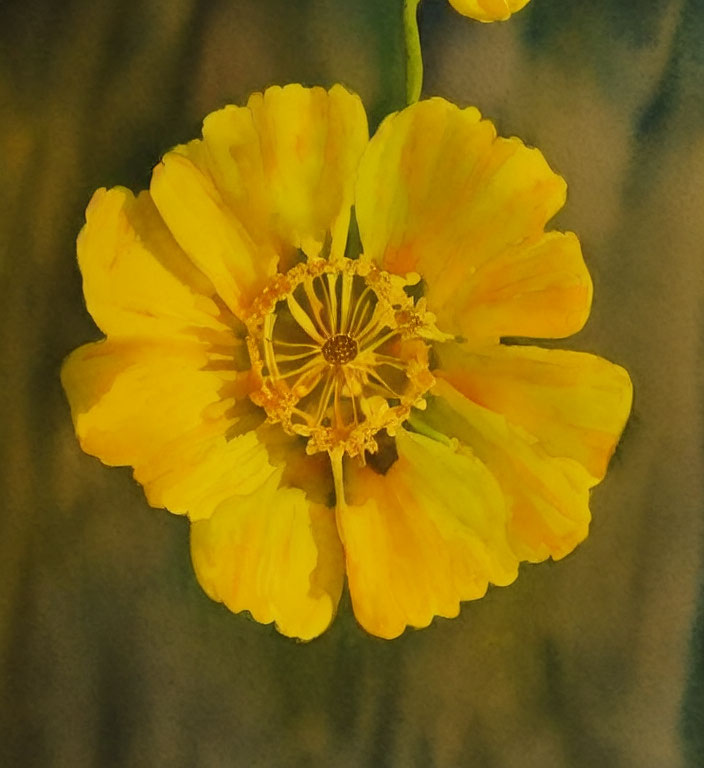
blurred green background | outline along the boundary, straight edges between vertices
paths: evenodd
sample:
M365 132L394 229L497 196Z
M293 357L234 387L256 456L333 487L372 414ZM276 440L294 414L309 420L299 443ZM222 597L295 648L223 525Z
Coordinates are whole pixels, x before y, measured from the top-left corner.
M561 346L597 352L628 367L635 384L635 410L606 480L592 495L592 536L562 563L523 566L517 583L464 606L460 617L387 643L365 635L355 624L346 598L330 631L304 646L208 600L191 574L186 521L149 508L127 469L109 469L79 451L58 379L61 360L74 347L100 336L84 309L74 243L90 193L100 185L147 186L151 169L168 147L197 135L204 114L275 82L343 83L361 94L373 125L403 102L402 0L4 0L0 5L0 386L0 766L269 766L530 768L534 766L667 768L704 765L703 624L696 611L702 572L704 412L704 2L698 0L534 0L507 24L481 25L462 18L443 0L424 0L421 27L426 66L425 93L477 105L503 132L537 145L569 184L569 201L555 225L578 232L596 285L593 314L585 330Z

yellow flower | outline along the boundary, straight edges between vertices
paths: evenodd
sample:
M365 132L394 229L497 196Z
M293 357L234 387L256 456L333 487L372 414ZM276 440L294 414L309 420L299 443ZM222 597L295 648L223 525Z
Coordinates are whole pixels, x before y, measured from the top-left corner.
M625 370L589 354L501 343L503 337L561 338L577 332L588 318L592 289L576 235L543 229L565 200L565 182L549 168L540 152L513 138L500 138L479 113L434 97L387 117L370 142L362 102L338 85L329 90L291 85L252 95L246 107L229 106L205 118L202 138L171 150L154 170L149 192L98 189L89 205L77 248L87 308L107 338L75 350L61 372L81 447L110 465L131 465L151 504L191 518L191 559L206 594L294 638L309 639L324 631L334 615L346 573L356 618L368 632L387 638L458 613L460 601L482 597L489 584L506 585L515 579L519 561L564 557L588 534L590 488L602 479L631 407L631 385Z
M490 22L507 20L511 15L524 7L530 0L449 0L452 6L461 14L482 22Z

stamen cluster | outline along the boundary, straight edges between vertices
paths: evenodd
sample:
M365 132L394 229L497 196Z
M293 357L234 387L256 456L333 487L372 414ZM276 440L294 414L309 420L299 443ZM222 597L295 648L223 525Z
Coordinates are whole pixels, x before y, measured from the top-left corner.
M417 276L399 277L380 270L363 259L340 259L333 261L318 259L297 265L284 274L277 275L254 302L247 319L249 355L258 386L250 398L266 410L269 421L280 424L286 432L308 437L307 452L336 451L359 457L378 448L375 435L384 428L391 434L409 416L411 407L426 407L422 396L435 382L428 368L428 346L421 335L432 326L432 316L425 311L422 298L417 304L405 289L417 282Z

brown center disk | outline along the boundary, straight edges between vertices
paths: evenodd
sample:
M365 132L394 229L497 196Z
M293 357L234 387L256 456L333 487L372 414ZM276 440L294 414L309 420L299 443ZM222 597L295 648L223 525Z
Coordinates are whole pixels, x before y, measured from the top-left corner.
M338 334L327 339L322 348L322 355L329 364L339 365L347 363L353 360L356 356L358 352L358 346L356 340L345 334Z

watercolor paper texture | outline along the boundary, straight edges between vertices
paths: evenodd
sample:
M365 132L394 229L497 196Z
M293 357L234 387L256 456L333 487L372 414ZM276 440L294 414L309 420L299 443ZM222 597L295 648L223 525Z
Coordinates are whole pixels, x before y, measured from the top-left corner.
M701 335L704 291L704 56L704 4L690 0L508 1L422 0L420 30L425 69L422 97L441 96L463 107L474 105L506 135L539 149L568 185L567 203L546 228L577 232L595 290L590 319L578 334L540 346L593 353L625 366L634 384L634 409L605 480L591 492L590 537L561 561L521 565L516 582L463 605L459 617L385 641L364 632L354 620L352 575L330 629L303 645L207 599L192 572L188 521L149 507L129 468L108 469L79 450L59 376L63 358L77 346L100 338L83 302L75 242L90 195L98 187L148 188L152 169L170 148L199 135L203 116L275 84L342 85L361 96L372 134L386 114L405 106L406 88L402 0L349 0L99 3L5 2L0 9L0 139L3 179L0 213L1 369L0 665L0 763L4 765L333 766L698 766L704 762L704 650L702 524L704 439ZM506 22L483 24L458 14L463 13L515 14ZM362 239L365 217L382 221L384 207L358 205ZM345 358L352 353L339 343L321 353Z

